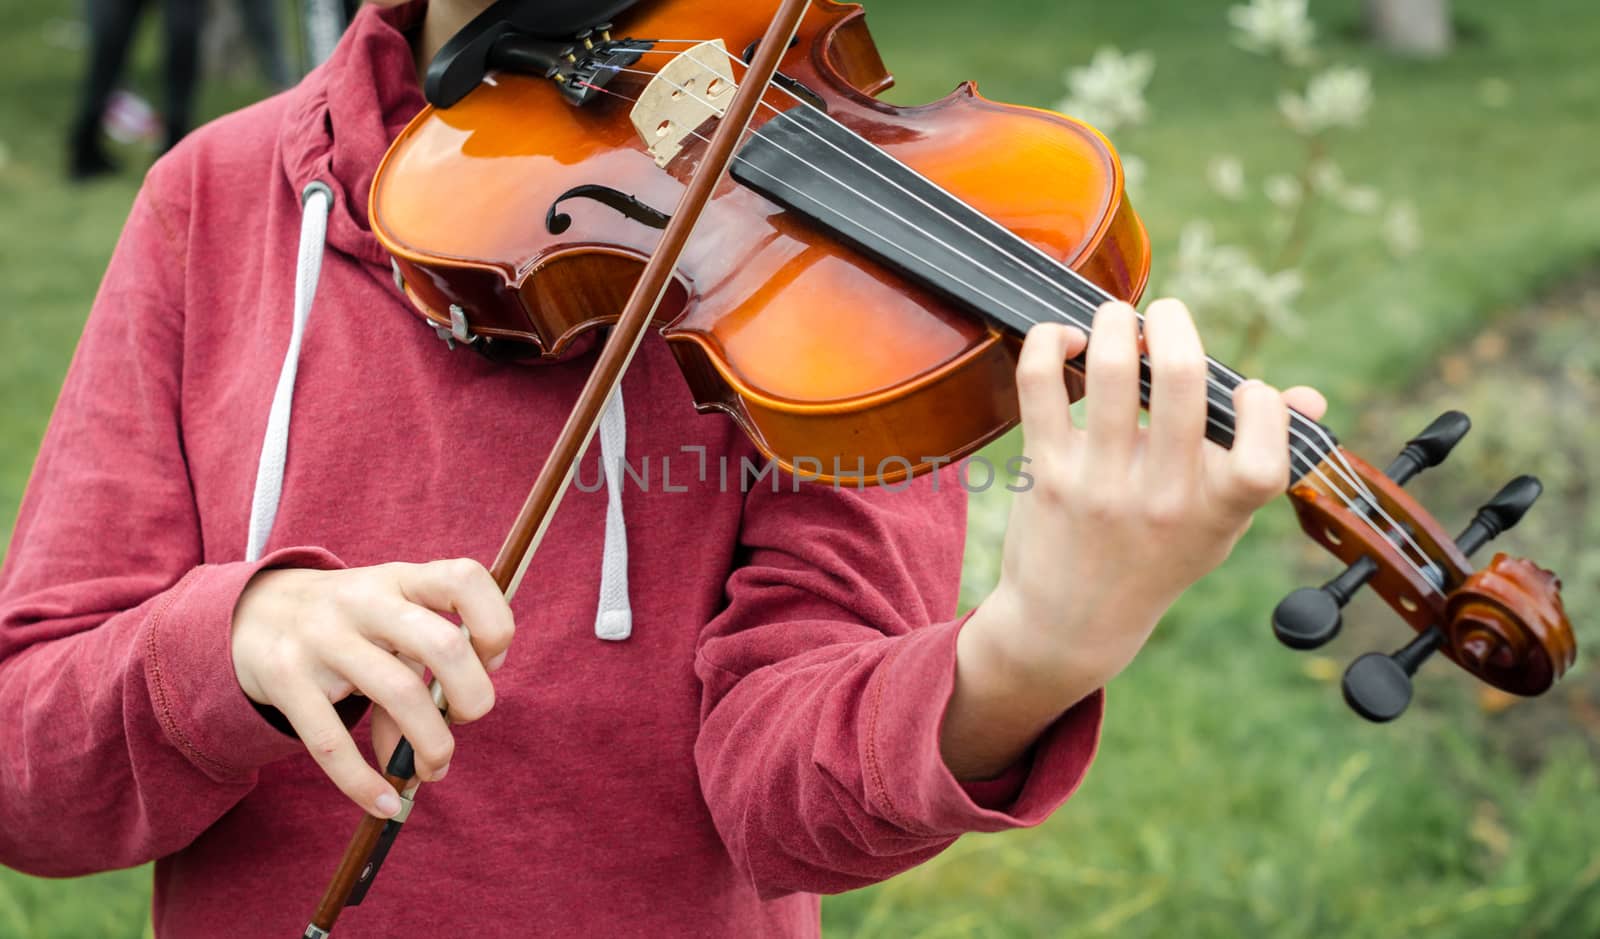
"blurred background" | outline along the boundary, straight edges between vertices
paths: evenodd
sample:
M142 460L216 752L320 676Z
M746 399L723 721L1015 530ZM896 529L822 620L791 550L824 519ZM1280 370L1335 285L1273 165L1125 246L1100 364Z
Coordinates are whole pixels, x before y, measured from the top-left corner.
M1522 702L1485 690L1441 660L1423 666L1413 707L1397 724L1369 726L1345 709L1337 680L1353 656L1403 645L1407 632L1387 610L1358 598L1336 642L1312 654L1288 652L1271 638L1268 615L1288 589L1331 577L1337 566L1300 535L1286 502L1268 509L1225 567L1183 600L1130 671L1113 683L1101 757L1080 793L1039 830L965 840L936 861L891 883L824 902L828 937L1600 937L1600 686L1591 663L1600 586L1600 524L1590 486L1600 462L1600 338L1600 7L1591 0L1133 0L868 0L869 21L899 85L888 97L899 104L930 101L970 77L992 98L1073 112L1106 131L1128 162L1131 194L1155 241L1153 292L1191 300L1214 353L1277 384L1313 383L1330 393L1329 424L1352 450L1381 465L1439 411L1460 408L1476 426L1448 463L1409 487L1453 531L1511 475L1534 472L1547 483L1543 502L1495 548L1528 555L1562 574L1583 657L1563 683L1541 699ZM116 137L87 165L68 148L86 74L88 34L79 2L0 1L0 544L8 533L41 435L105 263L144 171L169 135L159 4L153 4L103 118ZM148 933L147 870L50 883L0 869L0 938L139 937ZM301 29L292 4L277 6L280 62L260 42L261 0L204 3L194 114L199 122L263 96L303 67ZM974 498L965 596L974 601L992 585L1007 505L1004 489Z

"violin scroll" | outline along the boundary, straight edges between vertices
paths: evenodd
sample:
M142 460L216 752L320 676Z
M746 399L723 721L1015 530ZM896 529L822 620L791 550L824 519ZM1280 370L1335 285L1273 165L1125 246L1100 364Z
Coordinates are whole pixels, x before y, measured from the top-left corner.
M1510 693L1532 697L1545 691L1575 662L1576 646L1561 600L1559 578L1530 561L1498 553L1484 569L1474 570L1467 558L1520 520L1543 491L1537 479L1527 475L1514 479L1478 510L1471 524L1454 539L1401 486L1421 472L1442 462L1471 426L1465 415L1449 411L1411 441L1383 473L1342 449L1336 449L1292 486L1289 494L1303 529L1349 567L1320 588L1303 588L1290 594L1273 613L1273 631L1286 646L1301 650L1317 648L1334 638L1342 626L1341 609L1357 591L1369 585L1418 635L1395 654L1368 653L1353 661L1342 682L1345 699L1359 715L1379 722L1399 717L1411 700L1411 675L1437 651L1480 680Z
M1491 685L1516 694L1530 696L1544 692L1575 662L1576 648L1562 602L1559 577L1530 561L1498 553L1486 568L1474 573L1450 598L1447 632L1454 659L1466 669Z

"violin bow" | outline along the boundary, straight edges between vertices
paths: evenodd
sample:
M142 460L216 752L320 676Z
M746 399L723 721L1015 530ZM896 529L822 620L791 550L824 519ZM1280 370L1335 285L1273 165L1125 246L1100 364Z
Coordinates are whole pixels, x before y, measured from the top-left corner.
M490 571L509 603L514 596L532 558L595 433L606 404L618 386L662 300L687 241L715 189L728 170L747 129L800 25L811 0L783 0L702 158L599 357ZM302 939L328 939L341 910L362 901L412 808L420 782L415 773L415 756L409 741L401 737L386 766L385 778L402 796L402 810L391 819L368 815L362 820ZM431 688L435 704L448 716L448 704L436 679Z

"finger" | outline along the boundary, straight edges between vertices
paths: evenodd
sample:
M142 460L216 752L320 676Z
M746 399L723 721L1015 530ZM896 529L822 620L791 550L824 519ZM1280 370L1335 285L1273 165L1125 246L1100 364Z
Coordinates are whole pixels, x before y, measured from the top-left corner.
M1086 372L1088 445L1092 462L1113 478L1122 475L1131 459L1137 437L1140 402L1140 362L1137 313L1126 303L1113 302L1101 307L1095 317L1093 335L1088 347Z
M1070 407L1064 374L1064 364L1067 359L1080 353L1087 343L1087 336L1074 327L1051 323L1037 325L1029 330L1020 354L1016 374L1017 391L1025 442L1034 452L1047 452L1064 446L1072 429Z
M1184 480L1192 478L1201 458L1207 415L1207 383L1209 376L1204 350L1190 314L1184 305L1174 300L1157 300L1147 311L1144 331L1151 372L1149 440L1151 466L1164 476Z
M1258 381L1251 380L1241 384L1234 392L1236 419L1234 444L1228 460L1231 478L1226 484L1228 501L1236 510L1253 511L1287 489L1289 468L1288 445L1289 413L1278 390Z
M468 630L470 641L480 660L499 667L516 631L513 616L503 593L487 570L474 560L463 558L437 561L420 565L397 565L402 594L414 603L434 610L457 613Z
M1295 386L1283 392L1283 398L1289 407L1314 421L1319 421L1326 414L1328 404L1325 398L1318 390L1305 386Z
M361 627L368 638L385 642L400 654L426 666L443 687L452 720L463 723L479 719L492 709L495 697L493 685L465 630L425 607L400 600L373 606L366 614Z
M387 767L395 747L402 736L400 729L391 715L381 707L371 708L370 735L373 750L377 758L378 765Z
M386 766L392 755L394 747L402 735L400 730L393 717L382 706L372 709L371 731L374 753L379 756L378 766ZM394 658L426 684L427 669L422 664L397 654ZM430 703L433 703L431 687L429 691Z
M420 675L394 656L367 642L343 643L329 652L329 664L392 718L402 734L410 741L416 754L419 777L431 781L442 778L453 754L454 740L444 717L434 703L429 688Z
M273 704L286 717L300 739L323 772L343 793L365 811L382 818L392 817L402 807L398 794L382 775L367 763L332 705L313 682L291 682L280 696L274 696Z

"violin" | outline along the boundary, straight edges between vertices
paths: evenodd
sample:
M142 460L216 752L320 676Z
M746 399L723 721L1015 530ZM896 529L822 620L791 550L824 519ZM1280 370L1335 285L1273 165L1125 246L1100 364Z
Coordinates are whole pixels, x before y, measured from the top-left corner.
M823 0L762 0L710 5L677 0L500 0L443 48L426 77L430 104L395 141L372 183L371 222L416 313L445 339L499 360L563 356L583 336L605 336L592 374L491 571L509 598L516 588L628 362L649 327L656 327L675 354L699 410L731 415L762 453L803 479L858 484L894 483L971 454L1019 422L1014 373L1023 334L1037 322L1069 322L1089 333L1092 313L1109 300L1138 301L1152 260L1146 231L1128 199L1117 153L1098 131L1068 116L984 99L970 82L935 104L899 108L875 97L893 84L858 6ZM1318 648L1339 633L1342 607L1366 585L1416 633L1399 653L1357 658L1342 682L1347 703L1370 721L1392 720L1406 708L1416 667L1436 652L1487 684L1521 696L1542 694L1575 662L1576 647L1554 574L1503 553L1476 569L1468 557L1518 521L1541 492L1533 476L1515 478L1455 538L1401 487L1444 459L1471 424L1453 411L1416 436L1383 471L1345 450L1320 422L1291 413L1289 497L1304 531L1348 567L1322 587L1294 591L1273 612L1274 635L1294 649ZM406 807L395 819L366 818L305 936L326 937L340 909L363 898L418 789L405 740L386 768ZM1225 447L1233 441L1232 393L1245 377L1209 359L1207 438ZM1064 381L1079 381L1083 356L1066 363Z

